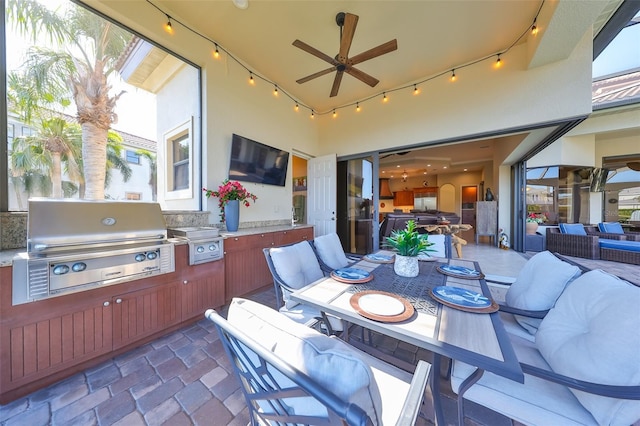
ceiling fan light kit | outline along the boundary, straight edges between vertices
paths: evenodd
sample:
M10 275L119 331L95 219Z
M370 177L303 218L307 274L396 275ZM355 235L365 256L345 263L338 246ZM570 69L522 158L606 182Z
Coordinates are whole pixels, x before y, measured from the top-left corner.
M343 12L339 12L336 16L336 22L340 29L340 45L338 54L333 58L302 41L297 39L291 44L323 60L332 66L297 80L297 84L302 84L314 79L333 72L336 72L330 94L330 97L335 97L338 93L344 72L374 88L380 81L364 72L354 67L355 65L393 51L397 49L397 40L394 39L359 54L350 58L349 53L359 17L353 14Z

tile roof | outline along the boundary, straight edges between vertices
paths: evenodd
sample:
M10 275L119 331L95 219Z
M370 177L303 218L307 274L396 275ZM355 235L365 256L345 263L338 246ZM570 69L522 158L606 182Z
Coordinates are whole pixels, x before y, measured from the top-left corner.
M635 103L640 103L640 70L625 74L613 76L592 82L592 104L594 110Z

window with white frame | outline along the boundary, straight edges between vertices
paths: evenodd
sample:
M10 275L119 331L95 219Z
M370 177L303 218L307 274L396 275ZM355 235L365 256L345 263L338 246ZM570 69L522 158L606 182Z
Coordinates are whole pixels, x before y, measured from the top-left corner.
M167 165L166 180L166 184L167 198L170 199L190 197L192 192L193 142L193 137L192 120L190 119L165 134L166 163Z

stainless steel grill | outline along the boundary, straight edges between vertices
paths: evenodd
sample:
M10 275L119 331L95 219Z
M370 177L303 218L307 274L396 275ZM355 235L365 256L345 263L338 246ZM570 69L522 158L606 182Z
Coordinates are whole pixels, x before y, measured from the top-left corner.
M33 199L29 203L27 252L18 254L13 260L13 296L12 301L14 305L80 291L99 286L111 285L145 277L173 272L175 268L174 246L167 238L167 229L158 203Z

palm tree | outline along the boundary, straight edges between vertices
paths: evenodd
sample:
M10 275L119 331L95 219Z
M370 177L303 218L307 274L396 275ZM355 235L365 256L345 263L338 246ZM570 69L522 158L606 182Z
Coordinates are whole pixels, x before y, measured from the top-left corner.
M33 190L32 182L42 180L41 176L48 177L51 185L49 189L44 189L43 194L51 193L54 198L63 198L63 187L62 182L63 172L73 181L80 182L81 176L77 159L80 152L81 138L79 125L71 125L61 118L55 117L41 120L39 127L32 136L14 138L11 148L11 163L12 177L16 185L16 178L22 178L25 189L29 193ZM15 192L19 194L18 187Z
M150 185L152 193L152 200L156 202L157 196L157 162L155 154L147 150L143 149L140 149L135 152L139 155L144 157L148 160L149 164L149 179L148 184Z
M32 47L28 52L21 76L14 77L27 84L22 92L15 94L19 99L25 94L34 96L17 103L23 108L23 118L30 122L34 108L41 107L40 101L67 103L73 97L77 110L77 117L82 129L82 155L86 189L85 197L91 199L103 199L105 190L108 130L118 120L114 110L117 101L122 93L115 95L110 94L109 76L115 71L115 64L132 35L126 31L79 6L69 7L63 16L51 10L34 0L7 0L7 17L23 35L31 35L34 42L39 34L47 34L51 44L62 48Z

